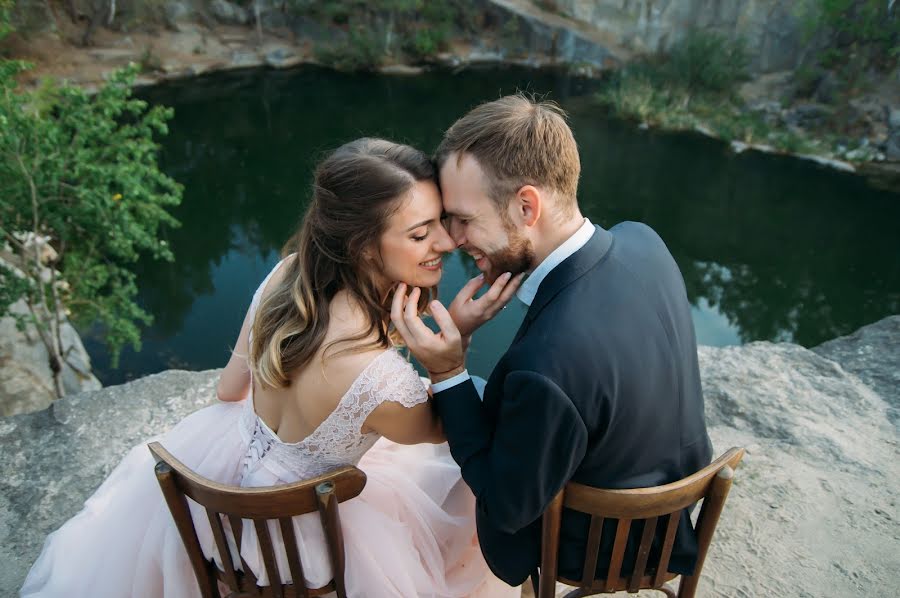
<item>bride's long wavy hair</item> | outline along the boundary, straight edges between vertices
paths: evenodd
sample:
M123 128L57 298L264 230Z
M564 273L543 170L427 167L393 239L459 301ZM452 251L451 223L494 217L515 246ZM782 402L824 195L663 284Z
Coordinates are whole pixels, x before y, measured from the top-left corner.
M427 155L412 147L376 138L362 138L341 146L319 163L315 172L311 201L298 231L281 251L284 256L297 254L282 266L286 271L280 283L262 300L253 323L249 360L254 377L265 387L282 388L289 386L292 373L309 363L323 344L329 324L329 305L339 291L346 290L367 314L368 327L361 333L329 343L327 349L338 343L347 343L345 350L362 350L398 344L389 324L393 284L388 289L378 271L382 269L379 242L390 217L402 204L401 199L417 181L435 180L435 169ZM435 292L434 288L422 293L418 309L422 313ZM375 256L371 262L364 255Z

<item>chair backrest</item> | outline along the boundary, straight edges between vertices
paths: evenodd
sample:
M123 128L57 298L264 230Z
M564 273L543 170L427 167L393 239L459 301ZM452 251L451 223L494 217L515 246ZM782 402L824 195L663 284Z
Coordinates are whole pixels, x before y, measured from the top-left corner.
M694 575L682 577L678 594L680 598L691 598L694 594L710 542L732 482L734 471L744 455L744 448L732 448L705 468L686 478L659 487L613 490L595 488L571 482L556 496L544 513L542 527L541 571L538 598L552 598L555 594L555 584L557 580L580 589L572 595L587 595L625 590L631 592L649 588L661 588L665 582L675 578L676 574L669 573L668 568L679 520L683 510L702 500L703 504L695 527L699 549ZM558 577L559 534L563 507L591 515L581 580L574 580ZM604 519L618 519L614 541L605 579L595 579L597 568ZM621 575L622 567L631 526L640 521L644 522L632 572L626 576ZM653 562L648 562L658 529L665 529L660 550L654 552Z
M213 482L190 470L156 441L147 446L156 459L156 475L185 547L203 597L219 597L218 582L226 584L234 595L262 595L275 597L316 596L335 591L340 598L346 597L344 582L344 549L337 503L359 496L366 483L366 475L356 467L346 466L319 477L300 482L267 488L239 488ZM318 511L321 519L333 572L333 581L320 588L306 588L292 517ZM252 521L258 539L270 585L260 588L257 584L257 578L241 555L239 564L234 562L223 518L227 521L239 554L244 520ZM224 571L204 557L188 504L189 498L205 509ZM277 564L274 545L270 532L269 521L279 524L292 583L284 583Z

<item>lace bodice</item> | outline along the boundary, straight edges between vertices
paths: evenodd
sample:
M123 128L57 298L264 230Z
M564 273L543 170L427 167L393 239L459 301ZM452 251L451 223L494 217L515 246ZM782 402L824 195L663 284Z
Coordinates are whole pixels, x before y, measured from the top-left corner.
M373 359L354 381L335 409L309 436L299 442L289 443L282 442L255 413L252 395L246 400L241 425L248 447L243 463L243 478L263 465L286 481L299 480L320 475L338 466L346 464L356 465L364 454L380 438L376 432L362 433L361 429L366 419L376 407L385 401L395 401L409 408L428 400L427 389L412 366L396 349L390 348ZM250 320L254 318L262 292L273 273L282 265L281 261L261 284L254 295L250 308Z

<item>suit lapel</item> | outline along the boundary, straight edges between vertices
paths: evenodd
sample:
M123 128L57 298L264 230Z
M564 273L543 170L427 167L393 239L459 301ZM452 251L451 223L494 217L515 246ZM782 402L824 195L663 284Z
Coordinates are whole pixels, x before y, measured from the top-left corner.
M607 255L613 243L613 237L611 233L599 226L595 226L595 232L584 246L566 259L550 271L541 283L534 298L512 343L513 345L520 340L527 330L530 324L557 294L592 268Z

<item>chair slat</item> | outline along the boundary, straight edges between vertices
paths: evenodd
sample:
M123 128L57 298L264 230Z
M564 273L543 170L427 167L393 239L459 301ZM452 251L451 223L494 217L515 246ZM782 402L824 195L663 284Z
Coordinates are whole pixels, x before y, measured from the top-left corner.
M588 587L592 586L596 575L596 571L598 560L604 517L593 515L591 519L584 560L581 583Z
M279 521L293 584L296 594L305 598L309 598L310 594L306 585L302 563L299 554L296 536L294 530L292 518L280 518Z
M264 565L267 575L272 594L276 598L283 598L282 583L275 555L272 540L269 531L267 520L261 519L254 519L253 522L256 530L260 548L262 552Z
M564 491L560 490L550 503L544 512L542 517L540 574L538 580L538 585L535 589L536 598L554 598L557 575L557 555L559 548L559 539L563 502Z
M220 515L216 512L209 508L206 508L207 517L209 521L215 541L217 547L224 567L224 573L228 581L229 586L233 588L239 587L238 582L233 563L230 550Z
M628 592L637 592L643 577L654 537L658 519L656 516L648 519L644 520L644 527L634 568L628 588Z
M681 512L677 511L669 515L661 553L654 581L654 586L660 586L664 581L672 551L674 543Z
M227 515L235 539L243 573L242 578L242 585L238 588L243 590L247 587L252 585L253 587L257 586L258 581L251 568L244 558L241 552L243 533L243 520L236 516L229 514Z
M605 589L613 589L618 583L631 524L631 520L622 518L618 520L614 545L606 581Z
M338 598L347 598L344 580L345 559L343 539L340 529L340 520L338 510L338 500L335 494L335 485L330 482L324 482L315 487L321 520L324 529L333 571L335 588Z

